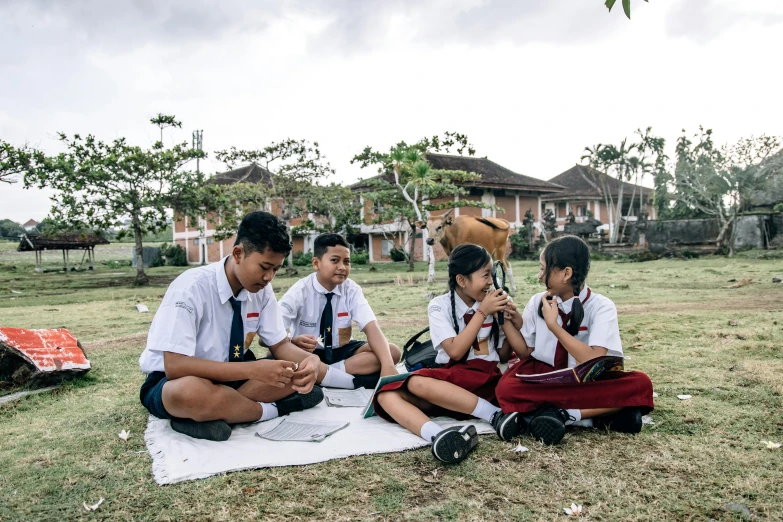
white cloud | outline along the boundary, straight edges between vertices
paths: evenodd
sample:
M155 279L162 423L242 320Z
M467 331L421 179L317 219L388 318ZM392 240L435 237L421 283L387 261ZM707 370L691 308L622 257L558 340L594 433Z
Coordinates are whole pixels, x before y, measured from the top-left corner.
M715 129L717 141L732 141L755 133L783 134L783 118L776 65L781 44L780 9L775 3L711 2L705 15L692 0L636 2L631 22L619 11L607 13L600 0L585 2L394 1L365 3L344 1L267 3L237 1L225 3L103 3L5 2L0 11L0 138L19 145L27 141L52 153L60 149L54 133L92 133L106 141L125 135L131 142L149 146L158 138L157 129L146 122L158 112L178 115L184 129L166 131L165 140L190 141L191 129L204 129L204 146L210 152L234 145L247 149L288 137L317 140L337 171L337 179L347 182L369 174L348 161L366 145L384 149L401 139L410 141L451 129L467 133L479 152L518 172L547 179L578 162L585 145L618 141L648 124L672 144L683 127L693 131L701 124ZM47 196L0 185L1 216L23 221L44 216L48 209ZM724 13L741 13L740 20L729 24ZM206 171L221 168L214 162L205 162Z

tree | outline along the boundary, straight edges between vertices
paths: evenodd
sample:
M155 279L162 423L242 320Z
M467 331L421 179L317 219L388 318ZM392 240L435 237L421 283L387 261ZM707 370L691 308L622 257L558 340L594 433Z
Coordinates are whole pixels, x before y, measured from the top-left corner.
M318 196L307 200L307 213L313 217L307 220L300 226L301 230L307 230L320 233L331 232L340 233L347 237L352 236L359 232L361 209L360 203L354 192L348 187L334 183L326 185L319 185L314 188Z
M321 153L318 142L311 143L305 140L295 140L289 138L257 150L238 150L234 148L217 152L216 157L231 168L240 163L256 163L268 170L272 176L268 185L248 184L229 185L218 198L210 198L209 207L217 211L220 216L219 233L216 237L229 237L235 233L238 227L237 205L246 210L262 208L266 205L284 221L290 234L292 230L291 220L302 215L307 209L309 203L321 196L317 183L335 172ZM293 251L289 255L289 267L293 267Z
M638 130L639 142L629 144L627 138L623 139L618 146L607 144L599 144L592 147L586 147L582 157L595 171L595 180L599 185L608 210L609 234L609 241L614 244L622 239L626 227L619 228L623 217L625 183L633 180L634 184L627 216L633 215L633 206L637 189L641 192L640 214L644 208L643 188L641 184L645 175L650 172L652 166L659 168L665 163L666 157L663 153L665 139L651 135L651 126L644 131ZM614 177L617 181L617 201L615 202L609 178Z
M166 115L159 113L158 115L150 119L150 122L154 125L158 126L160 130L160 143L162 147L163 141L163 128L174 127L181 128L182 126L181 122L176 120L175 116L171 115Z
M757 138L742 139L730 146L716 147L712 138L712 130L700 127L692 142L684 133L678 140L676 148L676 162L674 179L675 187L674 196L677 202L718 220L720 228L716 241L718 250L722 250L727 233L732 229L728 240L729 255L733 257L733 247L736 229L733 225L748 210L750 195L755 191L762 190L768 178L781 171L783 167L783 158L771 156L780 148L781 138L763 135Z
M15 183L18 175L21 174L32 159L32 152L25 147L20 149L12 146L11 144L0 139L0 182L10 184Z
M460 156L466 151L471 157L475 152L466 135L454 132L446 132L441 136L426 137L411 146L403 141L392 147L388 153L381 153L368 147L352 158L351 163L359 163L362 169L374 164L381 175L366 180L371 189L364 198L375 203L373 222L379 224L391 221L406 222L409 228L408 251L409 272L414 270L414 252L416 229L421 230L423 244L429 261L428 282L435 281L433 246L428 245L426 224L431 211L465 206L491 207L485 203L461 200L455 202L453 197L468 193L461 185L480 179L480 175L459 171L433 169L425 157L428 152L449 152L453 147ZM432 201L444 198L444 202L436 203Z
M14 240L18 241L19 237L20 236L25 233L25 230L20 224L8 219L0 219L0 238L7 240Z
M70 138L60 132L59 138L67 151L56 156L37 155L37 160L27 165L24 179L25 187L51 187L59 192L52 197L53 205L49 216L62 226L103 230L113 227L119 228L122 234L133 234L138 262L135 283L142 286L149 281L141 262L143 250L142 239L145 233L155 233L167 226L167 209L176 203L195 210L194 204L186 205L186 201L195 202L199 188L204 182L203 175L182 169L188 162L203 155L202 151L190 149L185 142L166 149L158 142L150 150L128 144L125 138L119 138L110 143L103 142L90 135L84 138L77 134Z
M622 4L623 10L628 19L630 20L631 16L630 0L622 0ZM617 0L605 0L605 5L610 13ZM644 0L645 2L649 2L649 0Z

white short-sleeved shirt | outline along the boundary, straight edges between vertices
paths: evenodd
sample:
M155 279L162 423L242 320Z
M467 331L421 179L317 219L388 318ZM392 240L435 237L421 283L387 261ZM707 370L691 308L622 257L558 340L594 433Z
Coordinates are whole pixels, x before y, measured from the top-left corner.
M229 300L234 295L225 272L225 263L228 256L219 262L185 271L170 284L154 317L148 335L147 345L140 357L139 362L142 372L164 371L163 353L170 352L218 362L228 361L233 309ZM234 299L241 302L245 337L244 349L249 348L256 334L268 346L275 345L287 337L271 284L255 294L242 289Z
M589 346L599 346L608 349L607 355L622 356L623 352L620 336L616 308L613 302L605 296L593 292L586 285L579 295L584 309L584 316L576 338ZM538 315L538 308L545 291L533 296L526 306L522 314L523 318L522 334L528 347L533 347L532 357L553 366L555 353L558 341L555 335L549 330L544 319ZM557 297L559 309L566 314L570 313L575 298L564 301ZM568 368L578 365L575 360L569 353L568 360ZM562 319L558 316L558 324L562 325Z
M320 284L317 278L317 273L313 273L298 281L284 294L279 303L284 325L292 337L309 334L318 337L321 317L327 301L326 295L329 291ZM365 326L376 318L359 285L347 277L344 282L334 288L331 301L333 314L332 336L332 347L339 347L350 339L343 338L344 343L340 343L340 331L350 333L352 321L356 322L360 330L364 330ZM324 349L321 345L317 349Z
M436 363L447 364L451 359L442 346L443 341L457 336L454 326L450 293L446 293L431 300L428 309L428 313L430 329L430 336L433 345L437 351ZM480 349L478 353L471 347L468 351L467 360L478 358L490 361L499 361L498 347L502 346L505 337L501 328L496 346L489 337L494 317L489 315L486 319L479 313L479 317L483 319L483 323L478 335ZM457 324L461 333L465 327L464 314L470 309L475 314L481 303L477 301L470 307L455 293L455 311Z

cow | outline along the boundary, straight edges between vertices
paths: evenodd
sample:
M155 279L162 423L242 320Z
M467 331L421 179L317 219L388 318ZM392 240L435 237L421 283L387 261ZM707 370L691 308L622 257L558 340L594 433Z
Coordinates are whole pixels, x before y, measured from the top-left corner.
M502 262L506 270L512 295L516 295L516 288L510 264L507 260L505 252L510 228L509 222L503 219L467 216L451 217L452 209L441 216L431 218L426 225L429 235L426 243L432 247L438 241L448 256L456 246L465 243L472 243L482 246L489 252L493 259Z

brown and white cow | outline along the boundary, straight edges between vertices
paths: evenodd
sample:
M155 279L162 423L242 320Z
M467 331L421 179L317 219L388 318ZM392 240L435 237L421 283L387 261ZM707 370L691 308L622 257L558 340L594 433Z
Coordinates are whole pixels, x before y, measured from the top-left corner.
M511 296L516 294L516 288L510 264L507 260L505 252L510 228L509 222L503 219L467 216L450 217L453 209L441 216L430 218L427 224L427 230L430 235L427 240L427 244L432 246L438 241L442 246L446 254L450 255L453 249L460 244L471 243L484 247L490 254L494 260L501 261L506 268Z

